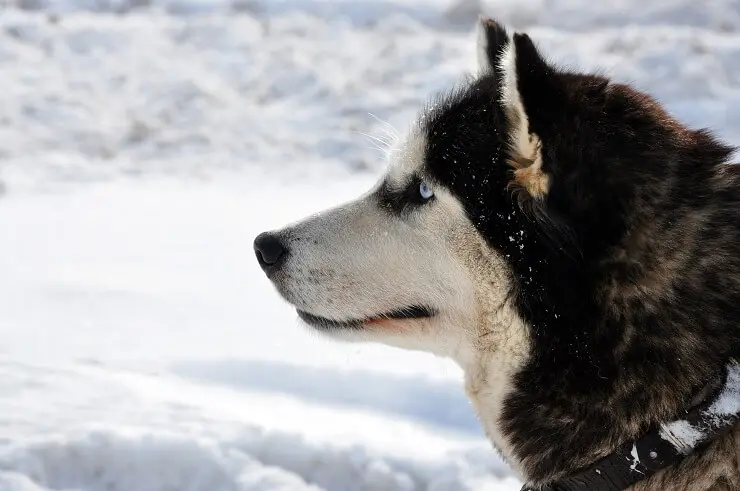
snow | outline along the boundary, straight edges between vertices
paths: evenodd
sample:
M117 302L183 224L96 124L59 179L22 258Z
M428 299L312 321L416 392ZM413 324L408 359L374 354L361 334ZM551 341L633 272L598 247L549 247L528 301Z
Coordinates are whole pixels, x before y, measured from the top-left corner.
M322 490L509 491L521 484L491 449L463 392L460 370L447 360L373 345L349 345L328 341L298 325L294 312L278 298L254 259L251 242L256 234L353 197L369 188L383 167L381 147L393 132L384 121L403 132L429 94L452 85L474 67L476 2L421 1L219 0L6 0L0 3L0 226L0 434L0 491ZM628 2L561 1L484 1L483 10L530 32L554 61L603 71L655 94L676 115L692 124L712 127L733 143L740 143L740 9L736 0Z

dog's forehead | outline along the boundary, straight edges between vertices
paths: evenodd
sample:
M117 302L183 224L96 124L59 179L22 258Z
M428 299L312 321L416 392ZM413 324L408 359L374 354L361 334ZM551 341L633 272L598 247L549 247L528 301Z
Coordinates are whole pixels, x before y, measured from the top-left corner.
M402 186L412 176L428 179L450 188L454 187L452 181L477 176L482 177L492 170L492 165L504 141L501 125L503 120L500 108L495 102L495 82L490 76L460 85L453 90L438 96L421 111L416 124L399 146L390 153L388 170L385 178L387 183Z
M401 144L391 151L389 158L389 163L386 175L386 180L389 184L401 186L409 180L410 176L420 176L424 174L424 168L426 159L427 143L426 135L422 132L418 131L412 131L403 139Z

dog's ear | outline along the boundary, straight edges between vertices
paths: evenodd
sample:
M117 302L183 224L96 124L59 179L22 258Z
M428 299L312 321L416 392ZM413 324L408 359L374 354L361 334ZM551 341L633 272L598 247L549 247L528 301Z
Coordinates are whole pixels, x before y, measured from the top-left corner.
M477 29L478 30L477 49L478 63L480 72L484 74L498 71L500 60L506 45L510 43L510 39L504 27L492 19L483 17L479 17Z
M501 73L500 90L501 102L506 112L509 130L508 141L509 163L513 169L513 178L509 185L520 194L520 198L531 198L542 201L546 198L550 188L551 172L543 162L543 143L541 139L556 122L557 115L563 114L565 100L559 76L542 57L528 35L515 33L511 42L507 44L500 59L499 66Z

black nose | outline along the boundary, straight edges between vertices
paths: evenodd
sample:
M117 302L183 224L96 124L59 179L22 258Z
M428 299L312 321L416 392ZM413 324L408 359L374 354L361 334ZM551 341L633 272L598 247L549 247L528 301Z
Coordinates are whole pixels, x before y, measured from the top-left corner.
M254 244L254 249L260 266L265 270L269 268L274 268L279 266L286 254L287 250L277 235L269 232L260 233L255 239Z

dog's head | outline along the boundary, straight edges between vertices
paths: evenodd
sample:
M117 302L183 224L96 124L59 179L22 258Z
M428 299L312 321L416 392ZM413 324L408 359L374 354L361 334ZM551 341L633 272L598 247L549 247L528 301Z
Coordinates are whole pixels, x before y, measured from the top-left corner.
M547 171L547 150L540 135L565 123L550 115L562 116L572 97L586 97L604 88L601 79L560 74L547 65L527 35L510 36L494 21L480 21L478 41L479 75L451 92L437 98L422 112L416 125L390 154L388 171L374 188L353 202L320 213L285 228L260 235L255 242L256 256L271 281L307 324L323 332L344 339L369 340L451 356L461 362L479 351L481 343L495 346L511 325L523 323L514 304L522 283L532 278L532 265L522 258L540 253L543 233L552 235L557 225L540 223L552 180ZM559 248L564 245L560 237L551 237Z
M257 257L263 269L283 297L296 308L301 319L320 332L346 340L377 341L392 345L458 357L475 334L481 313L495 311L510 293L509 271L504 261L485 242L475 228L459 199L428 167L429 140L421 126L392 155L390 169L373 189L356 200L322 212L279 230L261 234L255 241Z

